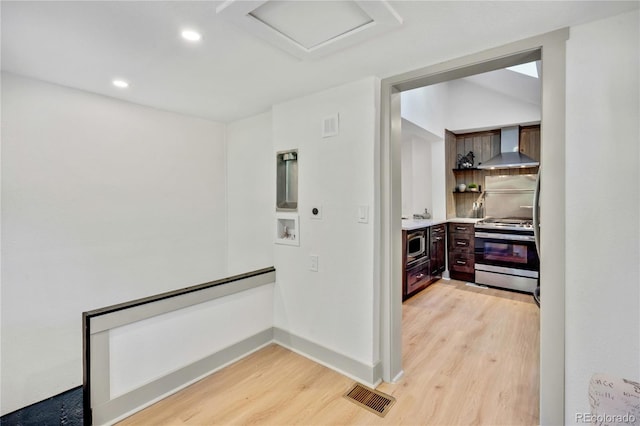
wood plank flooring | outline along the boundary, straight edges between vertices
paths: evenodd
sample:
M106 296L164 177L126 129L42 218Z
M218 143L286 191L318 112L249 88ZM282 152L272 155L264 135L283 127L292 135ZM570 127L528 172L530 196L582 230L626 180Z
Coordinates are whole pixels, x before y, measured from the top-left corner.
M120 425L225 425L236 424L271 425L539 425L539 311L531 296L494 289L482 289L466 286L462 282L441 280L405 302L403 309L403 359L404 377L396 384L382 383L377 390L393 395L397 401L385 418L381 418L344 399L342 395L353 384L352 380L277 345L271 345L124 420Z

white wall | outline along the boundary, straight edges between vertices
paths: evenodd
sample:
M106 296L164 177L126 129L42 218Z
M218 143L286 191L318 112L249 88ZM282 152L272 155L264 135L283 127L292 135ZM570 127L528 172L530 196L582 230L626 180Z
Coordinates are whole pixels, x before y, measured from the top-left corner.
M402 208L403 216L407 216L411 218L414 213L423 213L426 207L431 214L433 212L432 193L432 182L431 169L432 163L431 142L417 136L403 133L402 146Z
M448 107L445 120L445 128L454 131L494 128L523 123L539 122L541 118L541 110L539 104L532 103L491 90L466 80L462 79L446 83L447 87Z
M567 45L567 86L566 251L566 424L576 424L575 413L589 412L587 390L592 373L601 372L636 381L640 380L640 273L638 266L640 257L639 134L640 101L639 70L639 11L571 28L571 37Z
M433 212L432 203L432 192L431 164L432 160L431 149L431 144L418 138L413 138L413 175L414 179L413 196L413 201L414 212L419 213L424 213L425 207L431 213Z
M447 83L443 83L419 88L407 91L401 93L401 112L402 118L408 120L441 139L444 139L444 129L446 128L447 112L450 104L449 99Z
M224 125L144 107L8 74L2 74L2 415L82 384L82 348L81 315L83 311L212 280L226 275L226 229Z
M440 190L440 185L444 186L444 173L440 177L439 169L444 170L444 148L443 139L420 126L404 118L402 122L401 136L402 144L401 148L402 212L403 216L411 217L415 213L424 213L424 208L428 209L434 219L442 219L446 218L444 203L440 209L440 204L445 202L444 193ZM444 133L442 128L440 133Z
M275 326L365 364L370 365L377 361L378 355L374 350L378 336L378 325L374 318L373 244L374 232L374 164L377 112L375 99L377 80L370 78L273 106L274 152L297 147L299 151L299 191L300 247L275 245L274 261L278 276L275 288ZM330 138L321 138L321 125L323 118L339 113L340 135ZM357 223L358 205L369 206L369 223ZM323 220L310 219L310 209L317 204L323 207ZM319 255L319 272L309 271L309 254Z
M273 213L275 206L275 156L273 152L271 111L269 112L228 124L227 129L228 242L228 271L230 275L247 272L273 265L273 250L274 232Z
M406 91L401 93L401 109L402 118L408 120L435 135L440 139L444 139L444 129L455 131L463 131L479 129L495 128L522 123L539 122L541 117L540 103L514 96L510 96L503 93L478 84L473 81L474 76L467 79L460 79ZM505 80L504 85L515 84L518 80L514 81ZM489 79L492 74L487 76L482 75L482 79ZM498 71L497 76L503 76Z
M401 189L402 201L402 216L410 217L414 213L413 202L413 188L414 184L413 169L413 138L403 135L401 145L401 179L402 185Z
M444 160L445 158L445 142L443 138L442 140L431 142L431 167L430 171L431 185L432 217L439 220L447 218L446 209L446 165Z

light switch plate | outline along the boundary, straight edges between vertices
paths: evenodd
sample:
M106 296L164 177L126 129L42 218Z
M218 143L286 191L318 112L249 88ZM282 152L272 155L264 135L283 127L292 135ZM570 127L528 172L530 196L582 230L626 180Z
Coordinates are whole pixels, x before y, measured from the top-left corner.
M368 205L362 205L358 206L358 222L361 223L368 223L369 217L368 219L369 213L369 209Z
M310 271L317 272L318 272L318 263L319 259L318 255L310 255L310 265L309 267Z

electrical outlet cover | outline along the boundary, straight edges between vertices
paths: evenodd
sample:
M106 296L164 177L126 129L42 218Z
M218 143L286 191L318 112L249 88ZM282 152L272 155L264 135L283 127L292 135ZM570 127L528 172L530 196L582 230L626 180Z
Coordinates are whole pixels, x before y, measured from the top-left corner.
M309 269L314 272L318 272L318 264L319 258L318 260L318 255L310 255L310 267Z

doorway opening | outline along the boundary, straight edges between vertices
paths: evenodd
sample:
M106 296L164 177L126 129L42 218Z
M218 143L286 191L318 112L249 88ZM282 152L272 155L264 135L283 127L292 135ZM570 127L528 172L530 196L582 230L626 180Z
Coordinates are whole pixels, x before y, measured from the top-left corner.
M404 91L535 61L542 60L542 94L541 163L545 165L545 177L541 182L540 207L544 224L541 235L540 271L543 299L540 315L540 423L562 423L564 419L564 291L564 139L565 43L568 38L568 30L560 30L543 35L383 80L381 86L380 183L379 209L380 215L378 242L381 310L380 345L384 380L393 382L402 378L402 291L399 283L402 277L401 252L401 219L402 213L401 190L401 135L400 94Z
M529 186L535 186L538 166L490 169L477 169L505 149L528 150L530 160L539 161L540 81L537 75L521 75L511 67L401 92L402 142L401 170L403 247L409 255L410 236L424 232L425 248L417 259L411 256L403 257L403 327L402 356L405 375L414 379L407 382L436 383L467 402L455 410L426 410L434 413L426 423L450 424L481 415L484 423L518 423L537 424L539 419L539 310L532 295L537 283L538 266L533 231L521 229L519 238L531 238L529 242L506 246L507 239L491 240L491 250L505 253L505 262L493 262L489 269L499 269L501 273L474 270L483 265L474 260L474 239L476 250L482 246L474 236L474 225L486 205L487 216L532 218L533 209L523 209L523 205L533 205L534 192L495 194L487 185L493 178L517 188L524 177ZM527 266L517 260L506 262L508 252L523 253L532 260ZM502 226L495 230L497 237L510 238ZM448 252L447 270L440 274L441 261ZM501 404L501 395L512 395L511 404ZM513 293L503 288L517 288L527 293ZM501 129L513 129L501 138ZM529 62L535 70L539 61ZM424 400L423 405L429 407L432 402ZM528 144L539 149L529 151Z

